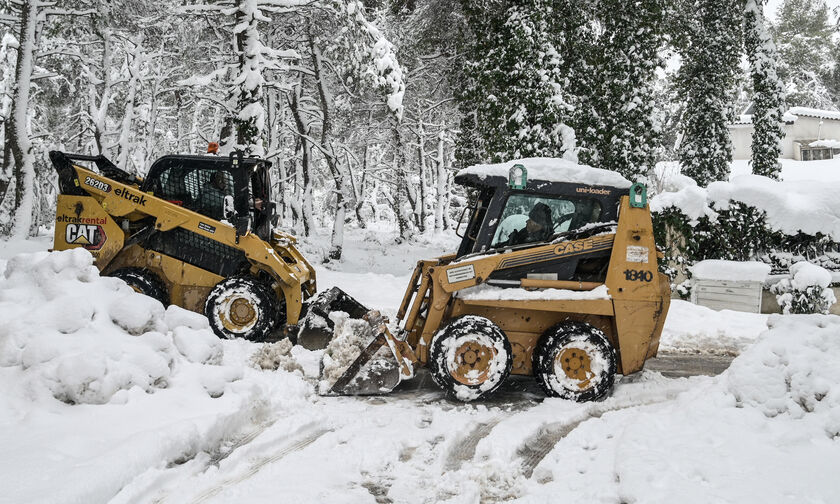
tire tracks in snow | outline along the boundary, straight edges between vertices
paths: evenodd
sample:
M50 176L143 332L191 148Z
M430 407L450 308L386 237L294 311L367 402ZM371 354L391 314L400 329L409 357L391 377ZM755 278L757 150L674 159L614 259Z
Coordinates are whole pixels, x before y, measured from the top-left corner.
M544 424L534 433L523 441L516 451L520 461L520 469L523 476L530 479L536 466L551 452L558 443L582 424L590 420L599 418L606 413L638 407L648 406L671 401L684 389L680 388L666 391L664 395L650 398L640 401L619 402L615 404L607 404L597 403L585 409L575 418Z
M230 477L225 479L218 484L202 492L189 502L192 504L198 504L204 502L220 493L228 487L242 482L254 476L265 466L274 463L295 452L302 450L316 441L324 435L333 430L322 426L314 425L307 428L301 433L289 440L289 442L278 451L269 457L262 458L252 464L248 470L236 476Z
M487 421L478 423L466 436L456 440L449 451L444 464L444 471L452 471L460 469L463 463L474 458L476 448L481 439L489 435L493 428L503 420L509 417L511 414L494 417Z

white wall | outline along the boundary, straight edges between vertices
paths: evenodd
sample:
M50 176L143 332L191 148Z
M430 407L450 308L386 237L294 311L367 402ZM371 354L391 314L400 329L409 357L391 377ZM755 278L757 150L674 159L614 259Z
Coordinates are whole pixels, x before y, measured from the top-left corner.
M799 116L792 125L784 124L782 128L784 136L781 142L781 158L793 159L795 153L798 160L798 152L794 153L794 142L800 140L832 139L840 140L840 120L823 119L821 127L819 118ZM739 125L729 126L733 148L733 159L742 160L751 158L751 145L753 129L752 125Z

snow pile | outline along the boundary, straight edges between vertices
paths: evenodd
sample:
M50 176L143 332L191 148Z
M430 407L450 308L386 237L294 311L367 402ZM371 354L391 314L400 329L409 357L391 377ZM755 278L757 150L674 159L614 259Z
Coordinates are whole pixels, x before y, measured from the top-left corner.
M334 336L323 353L321 378L318 385L320 394L328 394L333 385L337 382L348 368L369 344L372 336L369 323L362 319L352 319L346 312L336 311L329 314L330 318L334 323Z
M288 372L300 371L302 374L304 370L300 363L293 357L291 353L293 346L288 337L274 343L266 344L262 345L258 351L252 358L252 363L259 368L265 370L273 370L282 369Z
M0 366L18 370L27 389L38 396L47 391L54 398L70 404L102 404L111 401L119 392L138 388L148 393L167 387L179 368L192 364L213 365L222 363L223 351L220 341L210 330L205 317L173 306L165 310L158 301L137 293L120 280L100 276L91 255L82 248L59 252L18 255L7 263L4 279L0 279ZM205 389L211 395L220 393L228 381L238 378L238 373L212 368L206 374Z
M754 408L770 418L781 416L791 419L803 419L809 414L817 417L812 420L824 429L824 434L832 439L840 438L840 317L815 315L795 316L774 315L768 321L770 330L763 341L746 351L742 357L734 360L727 374L725 382L727 389L735 398L738 406Z
M670 208L675 208L685 215L694 223L703 216L716 217L716 210L728 209L731 201L741 202L766 212L768 227L792 235L802 232L812 235L824 233L840 241L840 199L836 198L840 190L840 181L826 181L816 185L811 181L776 181L766 177L754 175L740 175L727 182L721 181L711 183L707 188L701 188L686 177L681 179L681 188L675 192L663 192L651 198L650 207L652 212L662 212Z
M670 304L660 341L659 351L663 352L702 353L729 355L736 355L757 341L759 335L766 331L768 315L727 310L716 311L706 307L681 300L673 299Z
M632 183L617 172L596 168L559 158L524 158L496 164L482 164L471 166L459 171L456 176L475 175L482 179L489 177L499 177L508 178L510 168L516 164L522 164L527 169L527 177L529 181L534 180L604 186L628 189Z
M777 295L777 300L785 314L795 313L799 314L820 313L827 314L830 308L836 301L835 295L829 287L832 280L832 273L819 266L801 260L790 267L790 278L783 279L771 287L771 291Z
M835 502L840 488L835 474L840 460L840 318L832 316L772 316L769 329L758 342L736 358L727 372L714 379L691 378L686 384L691 387L669 401L624 409L611 408L616 398L584 407L601 408L604 414L584 421L563 437L534 469L535 481L527 481L525 502L546 502L561 492L567 499L591 502L657 502L704 503L721 501L724 495L727 502ZM574 470L569 470L568 460L578 460Z
M770 272L770 265L756 261L748 261L740 262L736 261L714 260L705 260L697 263L689 268L692 274L693 278L700 280L720 280L739 281L764 282Z
M601 285L591 290L576 291L572 290L551 288L530 290L522 288L509 288L482 284L460 290L455 293L456 297L466 300L481 300L485 301L502 300L588 300L610 299L606 285Z

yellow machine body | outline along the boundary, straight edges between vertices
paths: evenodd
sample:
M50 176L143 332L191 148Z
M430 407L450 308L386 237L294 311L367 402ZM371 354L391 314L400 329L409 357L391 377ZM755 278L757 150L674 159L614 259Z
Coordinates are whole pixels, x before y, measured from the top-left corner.
M223 277L157 251L144 249L139 241L131 239L141 222L154 221L154 231L164 232L179 228L225 246L243 252L250 265L250 274L267 275L272 280L271 287L279 299L285 301L286 324L296 324L300 316L303 298L316 294L315 271L295 246L296 240L293 236L273 230L271 240L265 241L252 232L239 236L233 225L206 216L140 190L137 184L125 184L83 167L73 164L73 184L82 189L86 195L60 194L58 198L53 249L60 250L82 247L90 251L103 275L124 267L144 268L153 272L165 283L171 303L202 314L208 293Z
M398 361L420 365L428 364L430 345L435 334L451 320L462 315L477 315L488 318L502 330L510 342L513 353L512 374L532 375L532 353L544 331L560 322L572 320L589 323L604 332L617 353L619 374L630 374L642 369L646 360L657 355L660 337L670 301L669 277L658 272L657 256L649 207L635 208L630 206L628 196L622 196L616 232L569 241L547 244L509 252L474 256L454 262L455 255L442 256L435 260L420 261L415 269L397 315L402 324L396 340ZM588 291L606 284L609 299L550 299L486 300L459 297L459 292L483 284L493 272L512 265L534 264L600 249L611 249L605 283L521 278L521 287L530 290L557 289ZM405 368L402 373L404 379L412 374Z

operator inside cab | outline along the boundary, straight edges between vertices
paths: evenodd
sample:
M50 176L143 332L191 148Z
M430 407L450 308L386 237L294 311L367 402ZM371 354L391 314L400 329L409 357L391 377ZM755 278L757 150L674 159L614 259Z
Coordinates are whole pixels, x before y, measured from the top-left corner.
M525 226L511 233L507 241L502 244L504 246L512 246L543 241L551 237L554 232L554 227L549 206L541 202L537 202L530 211Z
M202 213L216 220L222 220L224 217L224 199L226 195L227 186L224 172L220 170L213 173L209 181L204 186L199 196Z

